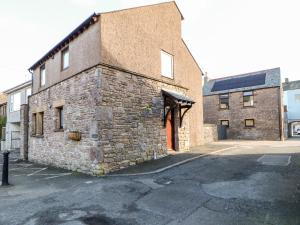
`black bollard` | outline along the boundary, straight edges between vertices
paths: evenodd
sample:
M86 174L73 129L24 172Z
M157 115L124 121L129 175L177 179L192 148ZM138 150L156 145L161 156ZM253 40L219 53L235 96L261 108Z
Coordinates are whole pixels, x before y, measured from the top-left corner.
M3 155L4 162L3 163L2 180L2 185L0 186L8 186L9 184L8 180L8 176L9 160L9 152L4 152Z

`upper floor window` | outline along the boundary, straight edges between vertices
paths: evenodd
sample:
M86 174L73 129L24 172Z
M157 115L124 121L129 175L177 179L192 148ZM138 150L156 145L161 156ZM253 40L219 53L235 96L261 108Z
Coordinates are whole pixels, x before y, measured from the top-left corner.
M21 93L19 93L21 92L17 93L13 95L11 95L10 100L10 112L20 111L18 110L20 110L21 102Z
M69 49L68 47L63 50L62 51L62 56L61 69L64 70L68 68L69 66Z
M45 85L46 81L46 72L45 65L44 65L40 67L40 85L41 87Z
M219 94L220 109L228 109L229 107L229 94L221 94L220 96Z
M161 51L161 75L169 78L173 79L174 75L174 67L173 69L174 63L173 56L164 51Z
M254 105L254 100L253 91L245 91L243 94L243 106L246 107L250 107Z

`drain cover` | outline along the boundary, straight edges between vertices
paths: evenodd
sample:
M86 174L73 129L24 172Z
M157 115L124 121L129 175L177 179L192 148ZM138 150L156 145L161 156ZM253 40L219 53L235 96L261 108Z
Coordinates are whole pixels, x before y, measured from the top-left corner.
M257 161L264 165L284 166L288 166L290 164L291 160L291 156L287 155L264 155L257 160Z

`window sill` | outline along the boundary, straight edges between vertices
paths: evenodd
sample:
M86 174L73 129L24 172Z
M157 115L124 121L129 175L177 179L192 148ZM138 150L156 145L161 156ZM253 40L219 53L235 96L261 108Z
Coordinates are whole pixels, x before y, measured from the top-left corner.
M61 72L68 70L70 66L69 66L65 68L61 68Z
M219 111L229 110L229 108L219 108Z
M174 81L174 74L173 77L170 77L162 75L160 76L164 79L166 79Z
M58 128L60 129L55 129L54 132L64 132L64 129L62 128Z
M40 138L44 138L44 135L36 135L32 134L31 137Z
M255 108L255 106L243 106L243 108Z

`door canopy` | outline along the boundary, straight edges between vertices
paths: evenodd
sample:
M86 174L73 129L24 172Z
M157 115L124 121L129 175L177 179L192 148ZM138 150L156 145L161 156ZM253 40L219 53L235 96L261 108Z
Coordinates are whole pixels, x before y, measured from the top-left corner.
M164 99L164 126L166 126L166 118L169 112L173 109L177 108L179 112L180 122L180 127L182 126L182 122L184 117L187 112L192 106L195 102L188 97L180 93L172 91L166 90L162 90L162 94Z

